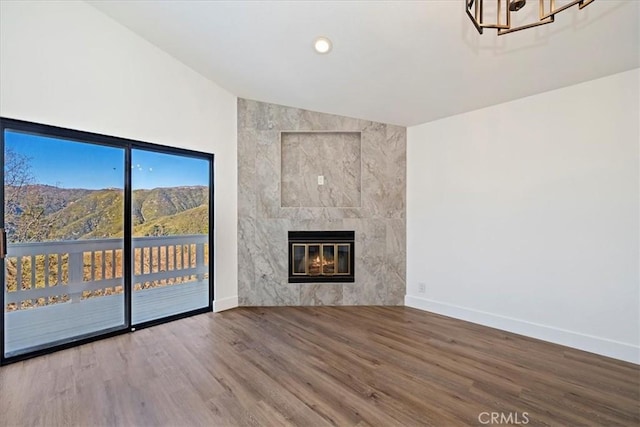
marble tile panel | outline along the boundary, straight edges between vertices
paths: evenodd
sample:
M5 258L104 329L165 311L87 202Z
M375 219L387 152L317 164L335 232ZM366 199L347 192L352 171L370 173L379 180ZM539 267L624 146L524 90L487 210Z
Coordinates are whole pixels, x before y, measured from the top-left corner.
M361 179L360 132L282 132L281 139L282 207L359 207L361 198ZM324 176L324 185L318 184L318 176Z
M287 232L291 227L289 220L256 220L256 242L257 252L254 256L255 264L255 276L260 305L299 305L299 285L287 283L288 273L288 236Z
M253 102L253 101L241 98L238 98L237 103L237 127L239 131L244 130L250 130L257 129L257 123L253 120L257 116L256 112L259 107L259 103ZM238 139L238 144L239 146L243 143Z
M255 271L255 256L257 252L255 234L255 219L248 217L241 217L238 222L238 288L239 302L244 301L241 305L247 305L248 302L255 300L257 294L256 290Z
M256 177L255 181L256 203L256 217L261 219L266 218L278 218L280 209L280 179L279 148L274 144L268 145L257 145L256 150Z
M295 220L314 219L331 220L351 218L360 218L362 215L362 209L358 208L282 208L280 211L280 217Z
M367 217L384 217L385 208L386 208L385 198L391 196L388 192L387 183L386 165L388 153L385 152L385 145L386 139L384 126L372 126L362 131L362 186L363 200L362 207L367 213Z
M328 219L316 218L309 220L294 220L289 223L298 231L311 230L346 230L342 219Z
M390 218L405 218L406 206L406 128L397 126L386 125L386 139L384 152L386 153L386 161L384 173L385 177L389 196L384 199L385 207L385 217Z
M383 281L384 269L384 265L370 263L366 261L362 261L356 268L356 279L354 283L343 285L343 305L385 305L384 298L386 294Z
M402 219L390 219L386 220L386 258L385 262L386 268L384 273L385 277L386 298L385 299L386 303L390 305L403 305L406 292L406 222L404 218Z
M404 298L406 294L406 282L403 278L399 276L397 271L389 269L384 272L384 282L385 286L384 293L384 305L404 305Z
M288 207L284 207L280 209L279 214L280 217L299 221L308 220L312 220L317 218L321 215L318 214L319 210L316 208L310 208Z
M343 284L329 284L300 284L300 305L307 306L330 305L341 305L343 298L342 292L343 288Z
M385 268L385 240L386 234L385 221L368 219L364 220L347 219L343 221L345 229L353 229L355 233L355 266L356 287L350 287L350 291L343 291L343 300L347 305L370 304L384 304L384 290L383 275Z
M406 271L406 219L386 219L385 224L386 235L385 262L388 270L393 270L404 282Z
M363 218L363 210L360 208L342 208L340 209L324 209L322 213L322 218L331 219L345 219L352 218L350 219L359 218Z
M256 194L255 189L256 169L256 157L255 132L248 130L239 130L238 135L239 144L238 149L238 213L239 217L255 217L256 213Z
M307 110L300 110L300 122L296 130L327 131L359 131L372 122L359 119L352 118L329 114L319 113Z
M238 99L238 128L251 128L259 130L290 129L296 129L301 120L302 111L298 109L272 104L264 103L243 99Z

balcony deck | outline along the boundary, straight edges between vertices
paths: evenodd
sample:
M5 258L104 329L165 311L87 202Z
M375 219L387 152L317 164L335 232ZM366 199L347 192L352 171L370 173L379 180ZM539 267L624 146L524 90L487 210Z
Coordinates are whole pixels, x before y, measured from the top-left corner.
M37 349L48 344L124 327L124 303L122 263L122 239L102 239L83 241L43 242L9 245L5 271L14 289L5 292L5 304L14 304L19 309L5 310L5 352L7 357ZM134 238L132 267L134 290L132 294L132 325L178 313L208 306L209 273L206 235L171 236ZM40 305L51 298L66 301L47 305Z

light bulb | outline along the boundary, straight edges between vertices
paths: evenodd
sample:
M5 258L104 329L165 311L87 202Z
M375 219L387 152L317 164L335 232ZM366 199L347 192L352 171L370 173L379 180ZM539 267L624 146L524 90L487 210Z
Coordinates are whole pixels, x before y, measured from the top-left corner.
M314 42L314 47L316 51L317 52L323 54L327 53L331 50L332 46L331 42L328 38L324 37L318 37Z

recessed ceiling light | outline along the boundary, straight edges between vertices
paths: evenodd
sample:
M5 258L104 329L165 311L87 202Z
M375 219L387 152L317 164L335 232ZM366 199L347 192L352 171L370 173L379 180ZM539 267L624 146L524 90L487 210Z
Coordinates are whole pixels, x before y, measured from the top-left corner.
M328 38L324 37L319 37L315 39L314 44L314 48L318 53L323 54L330 52L332 45L331 41Z

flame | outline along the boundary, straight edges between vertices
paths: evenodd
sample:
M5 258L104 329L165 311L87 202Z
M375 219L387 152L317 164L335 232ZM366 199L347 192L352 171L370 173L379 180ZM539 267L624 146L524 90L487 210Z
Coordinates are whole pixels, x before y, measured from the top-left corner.
M332 259L328 259L322 258L319 256L316 257L311 259L309 265L311 267L315 268L329 266L333 266L334 264L334 260Z

